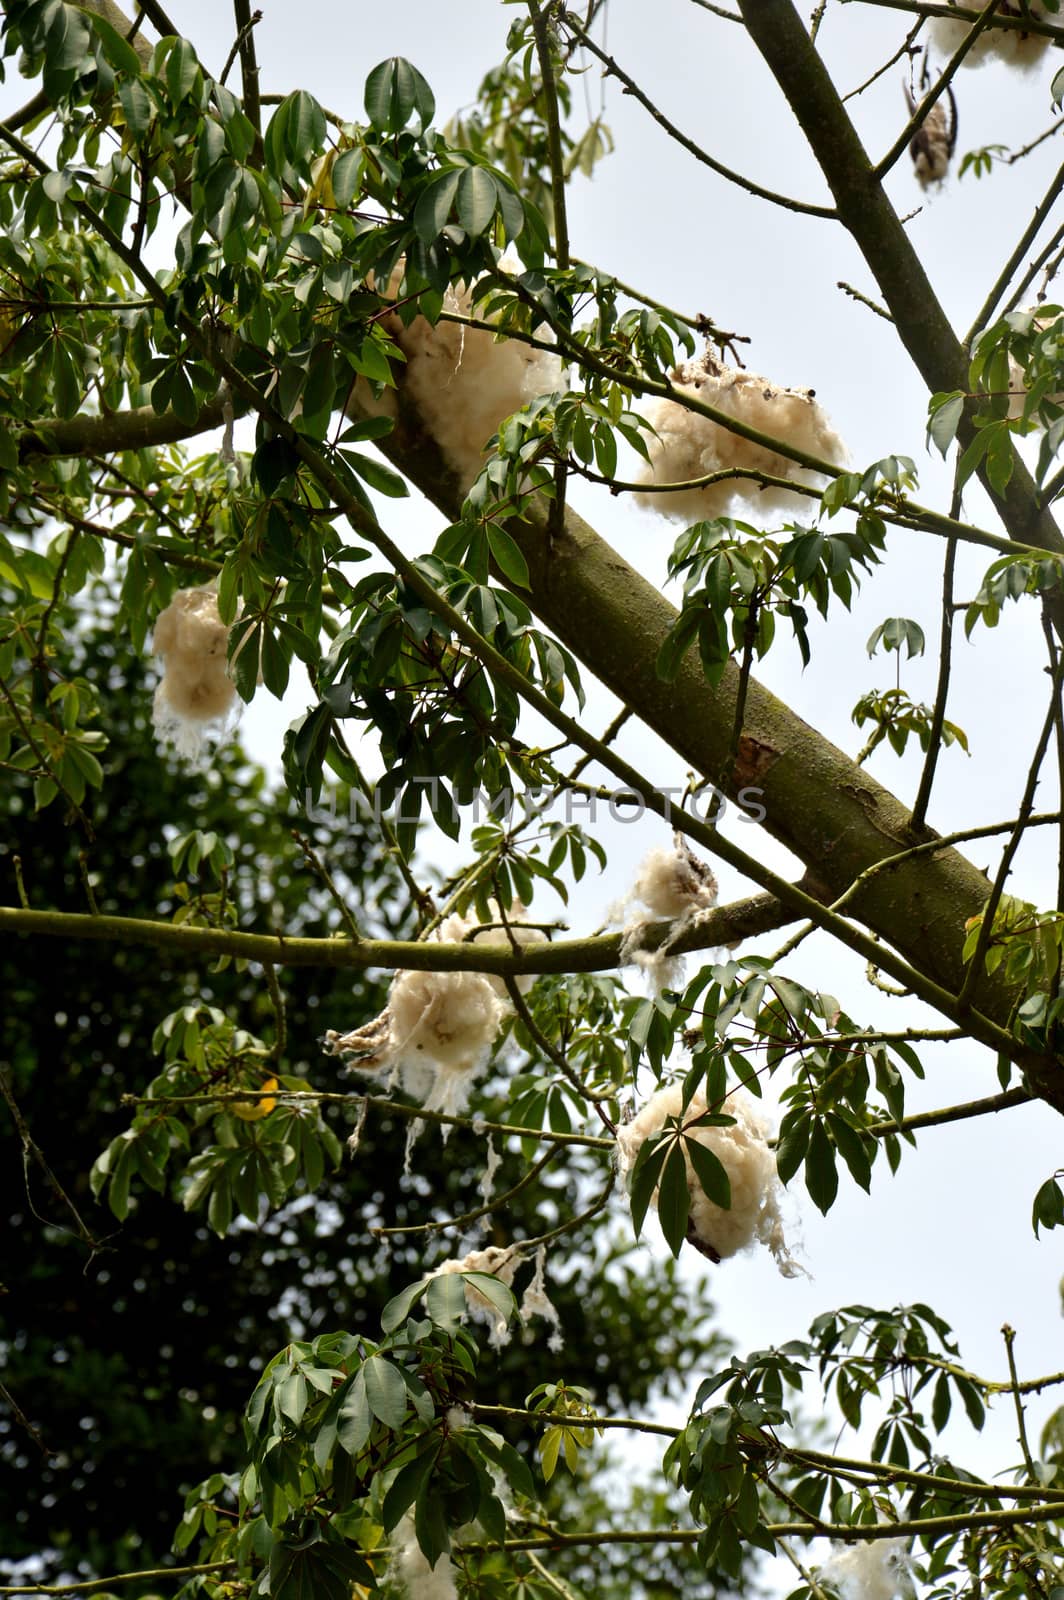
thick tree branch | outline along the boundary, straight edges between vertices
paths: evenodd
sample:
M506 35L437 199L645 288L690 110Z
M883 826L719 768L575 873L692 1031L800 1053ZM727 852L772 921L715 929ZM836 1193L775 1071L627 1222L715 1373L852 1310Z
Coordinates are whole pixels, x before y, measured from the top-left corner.
M836 198L837 214L863 254L897 326L899 337L931 392L967 391L968 360L942 309L918 255L888 199L825 66L814 48L792 0L741 0L747 28L786 97ZM996 491L980 467L980 478L1011 536L1057 554L1064 553L1064 539L1042 500L1021 458L1014 451L1012 477L1003 494ZM957 433L963 446L974 437L975 426L967 412Z
M980 17L980 10L946 3L927 3L923 0L861 0L862 3L903 11L922 18L940 17L952 20L965 20L974 24ZM1003 30L1037 34L1064 45L1064 28L1026 11L1021 15L1002 13L993 16L989 26ZM842 0L843 4L856 3L856 0Z
M39 422L19 435L19 452L21 460L35 456L72 456L105 455L117 451L143 449L182 441L221 426L224 420L224 397L220 393L203 406L194 424L190 425L179 420L172 412L156 413L151 406L105 415L82 414L69 419Z
M0 907L0 936L17 934L146 946L172 951L182 959L224 954L278 966L357 970L423 970L488 972L502 977L529 974L606 971L619 967L623 932L513 948L500 934L499 943L454 943L335 938L292 938L136 918ZM773 896L761 895L710 911L669 945L675 953L718 947L778 925L790 916ZM646 925L642 946L652 951L668 939L675 925L663 922Z

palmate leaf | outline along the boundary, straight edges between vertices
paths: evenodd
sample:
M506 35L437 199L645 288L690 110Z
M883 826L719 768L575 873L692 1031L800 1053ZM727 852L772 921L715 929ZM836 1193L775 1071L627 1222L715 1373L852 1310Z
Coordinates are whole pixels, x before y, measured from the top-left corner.
M690 1196L686 1163L679 1138L669 1144L658 1188L657 1210L663 1233L673 1255L677 1255L687 1236L687 1227L690 1210Z
M723 1210L731 1208L731 1187L728 1172L716 1154L697 1139L690 1137L684 1140L684 1149L698 1183L708 1198Z
M647 1139L642 1146L634 1165L630 1188L630 1198L633 1226L636 1237L641 1234L643 1223L668 1151L668 1144L660 1140Z

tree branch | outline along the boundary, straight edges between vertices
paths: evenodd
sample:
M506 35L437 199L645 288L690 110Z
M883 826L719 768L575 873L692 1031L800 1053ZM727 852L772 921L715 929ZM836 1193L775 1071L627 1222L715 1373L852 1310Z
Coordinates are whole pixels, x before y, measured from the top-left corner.
M857 244L877 282L906 349L931 392L966 391L968 360L940 305L920 259L882 187L824 64L814 48L791 0L742 0L741 7L747 28L789 102L835 196L838 216ZM1013 473L1003 494L997 491L986 476L985 463L979 467L979 477L1011 536L1057 554L1064 553L1064 538L1043 502L1019 454L1013 451ZM967 410L957 432L962 445L968 445L976 430ZM953 8L935 7L931 14L957 15Z
M625 92L637 100L666 134L702 164L752 195L794 212L826 219L835 219L837 215L834 209L793 199L766 189L717 161L679 130L657 107L623 68L591 39L569 11L562 16L565 26L605 67L606 75L616 77L624 86Z

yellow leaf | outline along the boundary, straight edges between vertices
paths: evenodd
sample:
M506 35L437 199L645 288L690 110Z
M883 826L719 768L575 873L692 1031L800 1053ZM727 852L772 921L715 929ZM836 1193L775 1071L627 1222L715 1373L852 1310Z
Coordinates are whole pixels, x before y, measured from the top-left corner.
M237 1117L248 1122L262 1119L276 1107L276 1099L266 1091L275 1091L278 1087L278 1079L272 1076L262 1084L262 1097L255 1101L233 1101L230 1108Z

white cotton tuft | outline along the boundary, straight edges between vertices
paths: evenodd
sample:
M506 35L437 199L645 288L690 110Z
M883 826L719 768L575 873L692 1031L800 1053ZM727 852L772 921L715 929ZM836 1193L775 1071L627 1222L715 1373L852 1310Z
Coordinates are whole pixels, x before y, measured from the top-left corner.
M1009 358L1010 390L1008 416L1013 419L1022 417L1027 397L1026 373L1011 354ZM1041 334L1063 321L1059 314L1040 314L1040 308L1036 305L1024 308L1025 313L1033 317L1032 330ZM1064 392L1059 391L1045 396L1052 404L1064 407ZM1058 351L1064 341L1064 325L1056 333Z
M955 141L955 119L949 99L944 95L937 101L912 139L909 147L914 166L915 176L924 188L943 181L947 175Z
M477 1272L492 1276L508 1287L512 1286L514 1276L520 1261L520 1255L516 1246L501 1248L492 1246L480 1251L471 1252L462 1258L445 1260L428 1275L434 1277L460 1273ZM473 1319L490 1326L489 1343L494 1349L500 1349L510 1342L510 1331L507 1319L487 1296L467 1280L464 1285L467 1308Z
M644 973L652 990L658 993L664 988L682 988L684 970L682 957L671 954L672 945L693 921L716 904L718 893L717 880L710 867L694 854L683 835L676 832L672 849L657 848L651 851L642 863L634 883L624 903L636 902L646 908L651 919L641 916L626 924L619 957L622 965L634 964ZM643 948L642 941L650 919L673 921L676 925L667 940L653 949Z
M489 1204L493 1198L495 1185L495 1179L502 1162L502 1157L495 1147L492 1135L488 1133L486 1144L486 1162L485 1169L477 1185L478 1191L484 1203Z
M161 612L154 626L153 652L163 660L164 671L153 698L153 725L160 742L173 744L179 755L191 760L201 758L209 732L222 732L237 703L237 692L229 673L227 655L229 630L219 616L217 595L211 588L192 588L176 592L170 605Z
M683 363L671 375L674 388L759 431L839 467L848 453L812 392L780 388L755 373L729 367L708 352L699 360ZM744 438L673 401L659 398L644 403L641 410L658 435L647 440L651 463L642 469L642 482L660 484L680 482L728 469L744 469L785 477L797 483L819 485L824 478L771 449ZM808 503L807 498L745 478L735 478L707 486L668 493L641 492L636 499L666 515L688 521L724 515L733 499L744 500L753 510L791 511Z
M536 1253L534 1274L524 1292L518 1312L522 1325L526 1326L532 1317L539 1317L548 1322L552 1329L548 1342L548 1348L554 1353L559 1353L564 1347L560 1318L556 1308L547 1295L545 1281L546 1247L541 1244Z
M425 1108L455 1115L465 1109L471 1087L483 1065L502 1024L507 1009L486 976L471 972L404 971L395 977L389 1003L396 1046L403 1063L419 1075L423 1065L433 1073L429 1092L421 1097ZM404 1084L412 1090L418 1086L404 1075Z
M731 1189L731 1208L726 1210L713 1203L704 1192L685 1153L690 1204L688 1235L690 1242L716 1262L760 1243L771 1252L783 1276L793 1277L802 1271L788 1251L781 1218L775 1156L768 1143L768 1128L750 1096L737 1089L727 1096L719 1112L736 1120L730 1125L692 1128L689 1136L716 1155L728 1173ZM664 1128L669 1119L682 1116L683 1086L676 1082L657 1091L632 1121L619 1129L617 1139L619 1165L623 1176L631 1172L644 1141ZM685 1125L707 1112L707 1103L703 1089L696 1090L683 1117Z
M386 1008L371 1022L344 1035L329 1029L322 1042L329 1053L343 1055L350 1070L391 1073L390 1083L400 1074L404 1089L428 1109L456 1116L466 1108L470 1092L511 1009L503 981L496 976L470 971L441 972L405 970L395 972ZM522 925L526 909L515 901L506 916L507 927L483 928L474 916L450 915L431 936L430 943L497 942L525 945L544 941L544 932ZM489 922L502 922L497 906L489 905ZM521 978L518 987L534 980Z
M641 942L649 925L647 919L638 919L625 928L619 952L619 961L622 966L635 965L643 974L652 995L660 995L663 990L680 991L684 986L685 968L683 957L667 954L667 946L659 946L654 949L643 948Z
M911 1561L903 1538L877 1540L835 1548L828 1562L818 1569L817 1577L837 1590L844 1600L893 1600L900 1595L907 1596L912 1593Z
M977 67L995 59L1028 72L1039 64L1052 41L1049 37L1020 30L985 27L965 57L962 65ZM969 21L962 19L953 20L939 17L930 21L930 38L935 47L945 55L951 55L959 48L971 26ZM1003 16L1021 18L1026 15L1041 21L1055 21L1040 0L1000 0L995 12Z
M407 1513L397 1525L392 1535L394 1553L389 1568L389 1575L399 1587L408 1600L458 1600L453 1566L447 1554L440 1555L432 1568L417 1543L413 1513Z
M695 855L682 835L676 834L673 849L656 848L648 854L640 868L631 892L631 898L640 901L653 916L665 920L674 920L700 910L708 910L716 904L718 893L717 879L711 869Z
M499 338L485 331L442 320L434 326L419 315L407 327L398 313L390 313L382 323L407 360L398 375L400 391L409 398L446 459L465 487L471 485L484 465L484 448L505 419L536 397L558 389L563 369L559 358L514 339ZM481 306L473 306L470 286L448 289L442 309L451 314L484 318ZM394 416L395 400L388 391L375 408ZM403 274L400 267L393 276L390 292L396 294Z

